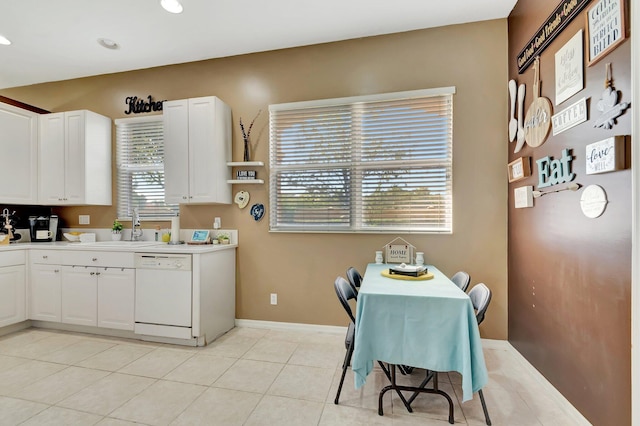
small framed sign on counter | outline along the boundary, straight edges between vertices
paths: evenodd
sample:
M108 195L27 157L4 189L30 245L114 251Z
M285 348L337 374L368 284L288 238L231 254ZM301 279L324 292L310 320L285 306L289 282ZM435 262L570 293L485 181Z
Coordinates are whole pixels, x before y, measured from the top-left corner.
M410 264L412 263L415 246L414 246L403 239L398 237L388 243L384 246L385 254L385 263L401 263Z

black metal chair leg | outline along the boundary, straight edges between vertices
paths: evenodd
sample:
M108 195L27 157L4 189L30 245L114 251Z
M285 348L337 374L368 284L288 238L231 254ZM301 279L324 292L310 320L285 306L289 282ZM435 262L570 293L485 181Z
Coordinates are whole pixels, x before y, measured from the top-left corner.
M350 344L348 349L345 355L345 359L344 359L342 372L340 381L336 396L334 402L337 405L339 402L339 398L347 370L350 364L352 355L354 350L353 340Z
M491 426L492 425L488 412L483 394L483 392L481 388L479 391L478 391L482 406L485 417L486 423L489 426Z

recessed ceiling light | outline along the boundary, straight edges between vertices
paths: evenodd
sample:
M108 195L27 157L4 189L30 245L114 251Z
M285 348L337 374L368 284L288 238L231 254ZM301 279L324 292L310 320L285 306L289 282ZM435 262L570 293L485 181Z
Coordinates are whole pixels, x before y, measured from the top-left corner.
M182 12L183 11L183 7L179 1L180 0L161 0L160 2L162 7L167 11L171 13L178 14Z
M99 38L98 40L97 38L98 45L99 44L104 47L112 50L119 49L120 46L114 41L106 38Z
M0 45L10 45L11 43L12 42L5 37L1 35L0 36Z

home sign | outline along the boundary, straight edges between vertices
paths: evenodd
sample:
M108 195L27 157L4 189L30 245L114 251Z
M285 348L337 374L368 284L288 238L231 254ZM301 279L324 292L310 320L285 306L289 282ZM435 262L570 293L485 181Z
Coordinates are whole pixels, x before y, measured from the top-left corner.
M571 172L571 163L573 158L568 149L564 149L562 152L562 157L558 160L549 156L536 160L538 168L538 177L539 175L538 189L572 181L575 177L575 174Z
M154 101L150 94L146 99L135 96L130 96L126 97L125 102L128 106L129 109L124 111L126 115L134 114L150 112L155 111L163 111L163 101Z

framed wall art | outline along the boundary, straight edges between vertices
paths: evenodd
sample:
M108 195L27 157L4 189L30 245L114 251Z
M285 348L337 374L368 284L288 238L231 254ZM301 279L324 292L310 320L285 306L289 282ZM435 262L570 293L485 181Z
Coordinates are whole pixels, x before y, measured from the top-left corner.
M583 89L583 31L581 29L561 48L555 53L555 105L558 105Z
M525 178L531 175L530 157L521 157L513 161L508 164L508 177L509 183L517 181Z
M593 65L617 47L626 37L625 18L625 0L598 0L588 8L586 16L587 22L588 62L589 66Z

